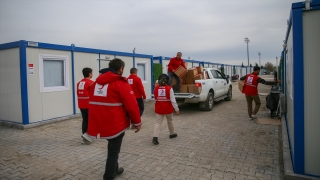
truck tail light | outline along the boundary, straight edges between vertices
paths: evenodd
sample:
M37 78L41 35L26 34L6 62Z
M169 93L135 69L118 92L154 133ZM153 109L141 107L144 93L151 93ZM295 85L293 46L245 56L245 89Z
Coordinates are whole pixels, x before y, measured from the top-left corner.
M195 94L200 94L202 90L202 84L200 83L195 83L195 87L194 85L195 89L194 87L195 90Z
M201 83L195 83L195 87L202 87Z

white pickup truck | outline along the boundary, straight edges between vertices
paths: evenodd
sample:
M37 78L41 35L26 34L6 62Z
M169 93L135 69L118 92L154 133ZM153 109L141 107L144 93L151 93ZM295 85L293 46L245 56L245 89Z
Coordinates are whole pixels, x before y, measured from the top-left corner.
M230 101L232 98L232 85L230 79L229 81L229 77L220 72L218 69L212 68L204 68L203 71L203 75L204 79L199 80L195 80L195 93L175 93L175 96L178 102L180 101L184 101L184 103L199 103L199 108L207 111L211 111L213 107L215 101L223 100Z

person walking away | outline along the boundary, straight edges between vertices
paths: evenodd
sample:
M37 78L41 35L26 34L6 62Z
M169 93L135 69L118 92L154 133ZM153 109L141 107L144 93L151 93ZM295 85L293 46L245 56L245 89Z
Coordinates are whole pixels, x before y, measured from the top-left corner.
M99 71L101 73L91 87L89 99L89 124L87 133L90 137L95 138L100 134L100 138L108 140L108 154L106 162L105 171L103 177L104 180L111 180L115 178L115 176L123 173L124 169L118 165L118 160L122 142L125 132L130 126L130 120L137 130L134 132L139 132L142 124L141 123L140 113L134 93L128 83L126 78L122 76L124 70L125 64L121 59L115 58L109 62L109 68L106 68Z
M91 80L92 76L92 69L87 67L85 68L83 68L82 73L84 77L84 78L77 83L77 90L78 108L80 109L82 117L82 137L81 135L82 139L83 137L82 144L90 144L92 141L90 137L86 134L88 126L88 116L89 96L89 91L91 86L94 81Z
M154 130L152 142L155 146L159 144L158 139L162 122L164 118L165 117L166 117L169 131L170 132L169 139L177 137L177 133L174 133L173 118L173 114L174 110L178 116L180 114L179 109L177 103L175 99L174 93L172 89L168 84L169 79L168 75L164 74L163 74L159 76L158 80L159 86L155 87L154 93L156 104L155 102L156 123L154 127Z
M142 81L137 75L138 70L135 68L131 68L130 70L130 74L131 74L128 78L128 82L130 85L133 91L136 98L136 100L138 104L140 112L140 117L141 117L144 111L144 101L146 100L146 96L143 84L142 85ZM131 128L131 129L135 129L133 124Z
M176 80L176 84L174 88L174 92L177 93L179 92L180 84L181 82L179 76L178 76L174 73L175 69L176 71L180 65L187 69L183 60L181 57L182 57L182 53L180 52L178 52L176 56L176 57L170 59L170 61L168 65L168 72L169 80L168 85L171 86L172 84L172 79L175 78Z
M240 78L240 80L244 80L244 84L242 92L244 93L246 98L248 110L249 120L252 120L257 118L256 114L257 114L261 105L260 96L259 98L258 91L258 83L264 84L267 85L273 85L281 81L279 80L276 82L270 82L266 81L258 76L260 72L260 67L256 66L255 65L254 70L251 74L248 74ZM256 102L255 103L255 107L253 111L252 110L252 101Z

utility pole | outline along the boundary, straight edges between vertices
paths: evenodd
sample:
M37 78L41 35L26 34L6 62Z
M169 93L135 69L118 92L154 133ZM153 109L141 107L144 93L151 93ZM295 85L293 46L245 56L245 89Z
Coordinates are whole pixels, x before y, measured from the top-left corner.
M261 54L262 53L258 52L259 58L259 66L261 69L261 62L260 58ZM261 75L261 70L260 73Z
M136 48L134 47L133 51L132 49L133 55L133 67L136 68L135 57L135 52Z
M249 66L249 50L248 43L251 41L247 38L244 39L245 43L247 43L247 52L248 64L248 68Z

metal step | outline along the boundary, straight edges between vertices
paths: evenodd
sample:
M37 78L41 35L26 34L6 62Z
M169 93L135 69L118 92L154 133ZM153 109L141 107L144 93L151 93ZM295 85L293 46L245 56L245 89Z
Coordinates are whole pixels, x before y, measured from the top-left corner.
M196 98L201 96L191 93L174 93L176 99L177 98Z

